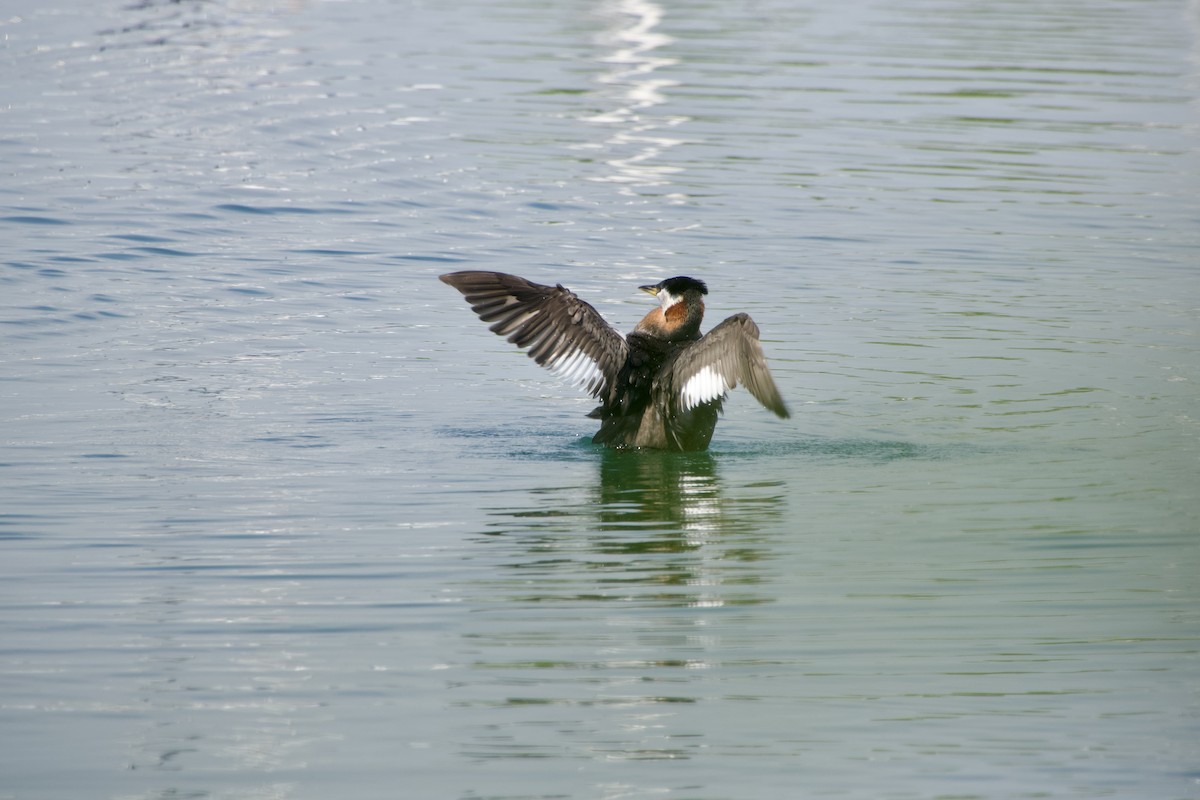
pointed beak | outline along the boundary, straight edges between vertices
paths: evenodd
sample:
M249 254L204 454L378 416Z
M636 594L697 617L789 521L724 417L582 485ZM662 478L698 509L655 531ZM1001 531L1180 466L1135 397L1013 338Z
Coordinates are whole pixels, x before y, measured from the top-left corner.
M655 285L639 286L640 290L656 296L660 290L659 286Z

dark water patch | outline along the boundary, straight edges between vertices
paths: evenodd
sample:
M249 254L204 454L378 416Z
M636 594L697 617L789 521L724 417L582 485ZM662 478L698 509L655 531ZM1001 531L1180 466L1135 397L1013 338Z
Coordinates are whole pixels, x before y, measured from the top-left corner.
M228 291L249 296L260 297L268 297L272 296L272 293L264 289L253 287L229 287Z
M581 207L575 204L565 203L557 203L541 201L526 203L527 207L539 210L558 211L572 211L579 210Z
M925 444L896 440L861 438L824 439L816 437L790 441L714 442L707 451L696 453L677 453L645 449L617 450L593 443L591 435L579 436L578 431L561 427L535 428L520 424L505 424L497 426L447 426L438 430L440 434L464 440L470 447L471 454L494 458L584 461L614 456L628 463L675 459L681 463L697 459L708 462L714 459L799 458L885 463L899 461L938 461L982 455L995 451L995 447L966 444Z
M317 424L344 424L367 425L374 424L376 418L368 416L334 415L312 416L311 421Z
M109 238L135 242L151 244L171 242L176 240L167 237L145 234L111 234Z
M237 531L227 531L195 533L195 537L207 540L230 541L243 541L247 540L260 541L294 541L301 537L294 532L283 533L255 530L241 530ZM168 524L176 524L173 519Z
M262 267L256 267L249 271L258 274L269 275L276 276L292 276L296 274L296 270L290 266L286 267L280 266L266 266Z
M1065 530L1067 531L1039 532L1027 538L1027 548L1035 550L1056 550L1067 551L1090 550L1141 550L1149 548L1176 548L1185 547L1195 538L1193 533L1183 533L1175 535L1145 535L1132 530L1116 530L1107 532L1090 530Z
M321 248L298 248L287 251L292 253L313 255L336 256L351 256L370 255L374 251L364 250L352 250Z
M50 325L60 325L65 324L67 320L56 317L52 317L38 316L40 317L29 319L0 319L0 324L24 327L34 327Z
M408 209L419 209L428 208L430 203L414 199L386 199L380 201L379 205L387 207L398 207Z
M508 457L518 459L542 461L569 461L582 462L593 461L604 453L608 448L593 443L591 435L579 437L573 431L555 430L536 436L526 436L515 442L508 452Z
M16 541L21 540L30 540L36 538L26 531L13 529L19 527L28 527L33 524L44 522L49 518L42 515L19 513L2 513L0 517L0 540ZM2 464L1 466L14 466L10 464Z
M400 255L389 257L396 260L423 262L448 263L459 263L467 261L468 259L458 257L444 256L412 255Z
M546 461L591 461L607 448L591 443L591 435L580 437L578 431L559 427L532 427L525 424L517 423L497 426L468 427L464 426L446 426L438 429L438 434L462 440L470 454L494 458Z
M68 220L51 217L27 215L29 216L14 216L0 217L0 221L18 224L49 226L63 226L73 224Z
M279 207L256 207L239 204L222 204L216 206L217 210L228 211L242 214L269 215L279 213Z
M294 434L296 435L258 437L250 440L270 444L279 444L294 448L305 449L325 448L334 446L335 444L316 434Z
M58 263L67 263L71 264L76 263L93 263L97 260L91 257L77 256L53 256L48 260Z
M176 257L194 257L200 255L199 253L168 248L158 247L138 247L133 250L154 255L158 255Z
M830 243L846 243L857 244L868 243L877 240L868 238L825 235L808 235L804 236L799 236L794 238L804 241L814 241Z
M497 212L479 208L468 208L464 207L455 210L453 213L455 217L478 218L493 218L499 216Z
M127 251L119 251L121 252L103 253L98 255L97 258L116 261L132 261L145 259L147 256L143 254Z
M186 212L176 212L168 215L170 218L182 220L195 221L213 221L221 218L219 216L203 212L191 211ZM197 234L197 231L184 229L177 232L183 235L193 236ZM211 234L222 233L226 233L229 231L210 231Z
M345 214L354 213L352 209L336 208L312 208L300 206L252 206L241 204L221 204L214 207L218 210L251 215L264 215L268 216L293 214L298 215L338 214Z
M826 439L820 438L809 438L791 441L759 442L740 444L719 443L713 446L710 452L719 457L749 458L758 457L795 457L822 460L857 461L868 463L886 463L900 461L936 461L978 455L986 452L987 448L962 444L947 444L931 445L895 440L860 438Z

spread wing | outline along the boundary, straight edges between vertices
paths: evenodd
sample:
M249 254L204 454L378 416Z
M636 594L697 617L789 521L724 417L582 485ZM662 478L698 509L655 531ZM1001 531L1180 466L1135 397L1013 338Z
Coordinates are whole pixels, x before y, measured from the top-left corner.
M684 349L672 364L669 387L682 411L687 411L699 405L719 399L741 382L764 407L782 418L788 418L790 414L771 376L759 340L759 328L747 314L739 313L721 322L693 345Z
M595 397L607 397L626 358L627 346L623 336L609 326L592 306L561 285L552 287L531 282L514 275L482 271L466 271L441 275L439 279L461 292L481 319L491 324L490 329L519 347L528 349L528 355L540 365L546 366L571 382L583 386Z

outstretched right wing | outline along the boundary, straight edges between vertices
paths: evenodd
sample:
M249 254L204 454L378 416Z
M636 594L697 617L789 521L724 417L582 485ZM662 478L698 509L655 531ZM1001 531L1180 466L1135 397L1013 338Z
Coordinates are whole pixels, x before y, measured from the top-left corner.
M683 350L673 364L669 375L671 400L683 412L724 397L727 391L742 383L760 403L781 418L788 418L790 414L771 376L759 340L759 328L747 314L740 313L727 318L692 345Z
M531 282L510 274L481 271L464 271L441 275L440 279L463 294L480 319L491 324L490 329L519 347L528 349L528 354L537 363L550 369L575 384L584 386L594 397L608 398L627 353L627 345L623 336L613 329L592 306L561 285L552 287Z

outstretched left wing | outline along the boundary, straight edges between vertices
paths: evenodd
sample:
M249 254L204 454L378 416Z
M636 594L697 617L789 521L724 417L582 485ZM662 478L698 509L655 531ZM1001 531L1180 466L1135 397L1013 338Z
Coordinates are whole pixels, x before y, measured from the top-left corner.
M497 272L465 271L441 275L439 279L461 292L481 319L491 324L490 329L519 347L528 349L528 355L539 364L584 387L595 397L606 399L612 391L627 353L625 338L607 324L595 308L561 285L551 286L534 283L518 276Z
M759 328L747 314L739 313L728 318L715 327L693 345L684 349L672 364L667 388L681 411L687 411L698 406L721 398L740 383L765 407L781 418L788 418L790 414L771 376L759 340Z

